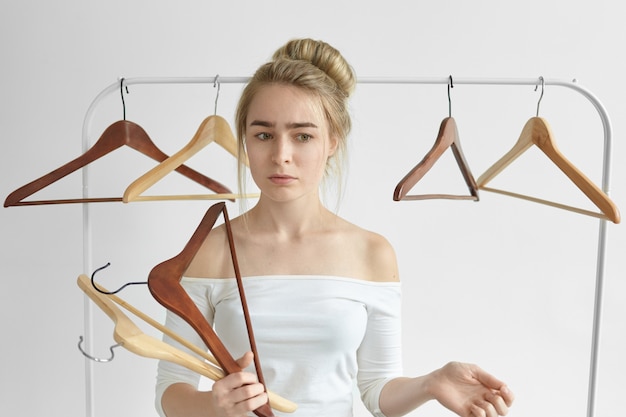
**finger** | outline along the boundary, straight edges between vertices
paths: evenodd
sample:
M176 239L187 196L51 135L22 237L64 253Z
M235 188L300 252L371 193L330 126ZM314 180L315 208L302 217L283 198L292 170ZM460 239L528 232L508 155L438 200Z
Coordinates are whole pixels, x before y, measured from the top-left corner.
M240 358L236 360L237 364L243 369L244 369L251 365L253 361L254 357L253 353L250 351L248 351Z
M489 373L485 371L481 368L477 366L473 366L473 371L477 380L487 387L491 389L498 390L505 386L505 383Z
M215 382L213 386L213 391L218 390L222 392L228 392L238 388L242 386L257 383L258 381L256 374L248 372L236 372L231 374L230 374L219 380Z
M257 382L252 384L244 385L232 391L231 398L234 403L239 403L251 400L263 395L265 392L263 385Z
M236 404L234 407L237 415L249 415L247 413L255 410L268 403L268 398L266 393L262 392L261 394L251 398L249 398Z
M500 388L499 392L501 396L504 400L505 404L509 407L513 404L515 398L514 393L510 390L508 386L504 385L504 386Z
M262 384L258 383L255 375L250 373L241 372L230 375L214 383L212 393L216 403L221 409L230 409L235 408L241 411L252 411L261 405L254 405L261 400L253 401L252 405L246 404L249 400L265 396L264 388Z
M487 401L483 401L478 404L472 404L471 411L473 416L478 417L499 417L495 409L492 404Z
M508 414L508 407L505 401L502 396L497 393L492 393L487 396L486 399L493 407L497 413L497 415L504 416Z
M470 407L470 417L486 417L486 413L485 410L474 404L473 403Z

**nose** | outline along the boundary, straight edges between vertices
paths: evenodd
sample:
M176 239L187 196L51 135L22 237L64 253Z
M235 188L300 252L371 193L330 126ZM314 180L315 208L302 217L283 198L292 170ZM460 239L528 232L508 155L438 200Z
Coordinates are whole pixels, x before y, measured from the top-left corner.
M274 142L272 152L272 161L276 164L280 165L290 163L292 160L292 145L288 138L284 136L279 136Z

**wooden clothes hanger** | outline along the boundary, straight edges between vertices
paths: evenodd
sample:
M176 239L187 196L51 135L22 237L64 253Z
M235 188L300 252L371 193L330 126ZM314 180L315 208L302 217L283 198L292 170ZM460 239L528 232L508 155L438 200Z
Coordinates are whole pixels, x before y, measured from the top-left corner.
M182 164L209 144L214 142L221 146L233 156L237 157L238 153L236 140L227 121L223 117L216 115L211 115L203 120L192 139L180 150L131 183L124 192L123 201L127 203L134 201L144 201L156 198L152 196L142 196L141 194L160 180L172 171L178 169ZM227 193L198 196L178 196L182 199L232 199L245 196L240 196L229 192Z
M478 178L477 183L479 189L502 194L551 206L595 217L609 220L615 223L620 223L620 214L617 207L606 194L569 161L560 151L557 146L551 128L546 120L538 116L539 108L539 103L537 109L537 116L530 118L524 127L518 140L510 150ZM534 145L538 147L596 206L601 212L599 213L546 200L488 187L485 185L528 149ZM541 78L542 84L542 97L543 95L543 78Z
M227 121L222 117L217 115L217 103L219 95L219 86L217 75L214 85L218 87L215 103L215 114L204 119L190 141L179 151L131 183L124 192L123 199L125 203L133 201L144 201L156 199L152 196L142 196L141 194L159 181L169 173L176 169L193 156L208 145L215 142L236 158L238 158L238 144ZM227 194L177 196L181 199L227 199L232 200L236 198L253 198L259 195L238 195L229 193ZM248 165L247 159L243 162Z
M398 184L395 189L393 198L395 201L406 200L441 199L471 200L478 201L478 188L463 154L460 144L456 122L452 117L447 117L442 121L437 138L433 146L425 156ZM469 189L470 195L427 194L419 195L407 195L412 188L432 167L435 163L448 148L451 148L458 166Z
M259 382L265 385L251 325L242 281L238 265L230 223L224 201L215 204L209 208L196 230L182 251L176 256L155 266L150 273L148 279L148 286L154 298L165 307L182 318L193 327L213 354L223 370L228 374L242 371L241 367L235 361L191 298L180 284L180 280L203 243L211 231L219 215L223 213L235 275L240 296L251 348L254 355L254 362ZM263 417L273 416L271 408L266 404L253 412L258 416Z
M130 147L160 162L167 160L168 156L157 147L142 127L137 124L125 119L125 109L124 112L124 119L113 123L105 130L95 144L82 155L49 173L21 187L9 194L4 203L4 207L26 205L58 204L75 203L106 202L124 201L122 197L104 198L86 198L57 200L23 201L27 197L81 168L82 168L117 149L125 145ZM182 165L175 168L178 172L198 183L218 193L230 193L229 189L220 183L205 176L186 166ZM123 86L123 79L119 85Z
M433 146L425 156L397 185L394 191L393 199L396 201L404 200L443 199L470 200L479 201L478 190L476 183L463 154L460 143L457 126L455 121L451 114L450 88L453 88L451 75L448 85L449 116L442 121L437 138ZM471 195L426 194L422 195L407 195L412 188L432 167L435 163L448 148L451 148L458 166L469 189Z
M114 295L106 295L96 290L86 275L82 274L78 278L77 283L86 295L112 319L115 324L114 333L114 340L132 353L145 357L164 360L175 363L213 380L224 378L224 373L221 369L216 367L217 363L216 359L205 351L194 345L125 301ZM169 336L206 360L208 363L193 356L162 341L145 334L114 303L114 302L163 333ZM297 405L289 401L268 390L270 405L277 410L282 412L291 413L296 410Z

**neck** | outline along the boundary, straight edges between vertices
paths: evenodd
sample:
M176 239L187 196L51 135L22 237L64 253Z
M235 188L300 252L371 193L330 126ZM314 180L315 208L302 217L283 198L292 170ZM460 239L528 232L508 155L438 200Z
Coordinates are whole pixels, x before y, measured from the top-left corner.
M334 216L329 210L324 207L319 198L314 198L308 199L304 198L285 202L272 201L261 196L257 205L248 212L248 219L251 230L257 233L270 233L286 239L297 238L312 232L319 231L327 225L328 220Z

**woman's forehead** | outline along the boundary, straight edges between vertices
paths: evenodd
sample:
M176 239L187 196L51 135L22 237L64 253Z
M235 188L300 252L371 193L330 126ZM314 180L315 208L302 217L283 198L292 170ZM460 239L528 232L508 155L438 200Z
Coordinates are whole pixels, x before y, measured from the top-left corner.
M280 84L270 84L259 89L250 104L246 125L250 125L255 119L274 124L312 123L318 126L326 123L322 106L321 101L317 95L311 92L301 88L293 86Z

